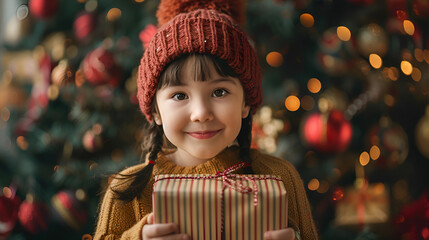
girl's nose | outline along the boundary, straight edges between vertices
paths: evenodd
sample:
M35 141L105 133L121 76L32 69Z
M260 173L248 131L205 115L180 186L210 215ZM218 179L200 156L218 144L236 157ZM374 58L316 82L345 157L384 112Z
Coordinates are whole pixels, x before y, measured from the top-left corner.
M191 106L191 113L190 117L191 121L196 122L202 122L209 121L213 119L213 114L210 105L207 101L194 99L193 103Z

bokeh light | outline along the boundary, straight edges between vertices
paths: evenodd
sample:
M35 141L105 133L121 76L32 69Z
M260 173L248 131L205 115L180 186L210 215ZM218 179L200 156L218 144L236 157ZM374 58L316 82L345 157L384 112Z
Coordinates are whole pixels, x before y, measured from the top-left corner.
M121 17L122 13L120 9L118 8L113 8L109 10L106 17L107 19L108 20L112 22L117 20Z
M305 13L300 16L300 21L303 26L309 28L313 26L314 24L314 18L311 14L307 13Z
M423 50L418 48L417 47L414 51L414 55L416 60L419 62L423 62L424 60Z
M304 110L309 111L313 109L315 104L315 102L314 98L308 95L304 95L306 96L302 97L301 101L301 105Z
M384 97L384 101L386 105L390 107L394 106L395 102L395 100L393 96L389 94L388 94Z
M362 166L366 166L369 162L370 161L370 157L368 153L369 152L363 151L365 152L362 152L359 158L359 162Z
M318 93L321 89L321 82L316 78L312 78L308 80L307 86L310 92L314 93Z
M287 110L292 111L297 111L299 109L300 105L300 101L298 97L292 95L288 97L287 97L285 101L285 106Z
M400 67L401 65L401 68L402 72L406 75L411 75L413 70L413 67L411 63L407 61L403 60L405 61L402 61Z
M338 28L337 26L337 35L340 40L345 41L349 41L351 37L351 33L349 29L347 27L343 26L339 26Z
M373 145L370 149L370 156L372 160L377 160L380 156L381 153L379 147L375 145Z
M412 79L416 82L419 82L421 80L422 74L420 70L418 68L414 67L411 75Z
M407 34L412 36L414 34L415 30L414 24L410 21L408 20L404 20L403 22L403 26L404 30Z
M267 63L272 67L280 67L283 63L283 56L278 52L277 52L274 51L267 54L266 59Z
M320 185L320 183L318 179L314 178L310 180L308 184L308 189L314 191L318 189Z
M376 69L377 69L381 68L382 64L382 60L380 56L376 54L370 54L369 57L369 61L372 67Z

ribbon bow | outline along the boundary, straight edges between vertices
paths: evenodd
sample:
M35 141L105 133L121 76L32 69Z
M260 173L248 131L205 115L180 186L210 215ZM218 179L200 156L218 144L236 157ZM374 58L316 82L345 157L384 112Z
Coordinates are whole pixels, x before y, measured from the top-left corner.
M223 191L226 187L230 187L232 189L241 193L249 193L253 192L254 194L254 205L256 206L258 203L258 190L254 177L245 176L241 175L233 174L231 173L243 167L245 167L249 166L249 163L244 162L240 162L238 163L233 165L229 167L222 172L217 172L215 176L209 178L222 178L223 185L222 190ZM239 181L236 180L238 179L242 179L247 180L251 182L253 186L253 188L244 185Z

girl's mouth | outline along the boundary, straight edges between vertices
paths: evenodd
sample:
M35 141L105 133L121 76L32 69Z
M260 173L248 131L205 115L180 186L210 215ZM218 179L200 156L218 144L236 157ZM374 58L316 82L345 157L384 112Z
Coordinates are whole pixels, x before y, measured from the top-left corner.
M208 139L214 136L222 130L216 130L214 131L200 131L192 132L188 132L186 133L193 137L199 139Z

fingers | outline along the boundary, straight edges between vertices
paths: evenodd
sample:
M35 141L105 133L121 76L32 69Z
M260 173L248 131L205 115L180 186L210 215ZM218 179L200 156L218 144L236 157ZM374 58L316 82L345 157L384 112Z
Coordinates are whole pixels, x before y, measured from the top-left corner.
M294 229L290 228L286 228L286 229L277 230L273 231L268 231L264 233L264 240L275 240L279 239L286 240L294 240L295 238L295 233Z
M154 220L153 222L154 214L153 213L154 212L150 213L147 220L148 222L148 224L153 224Z
M178 228L177 224L173 223L169 223L165 224L152 224L150 225L148 224L143 227L143 235L144 239L148 238L152 238L171 234L178 233Z

